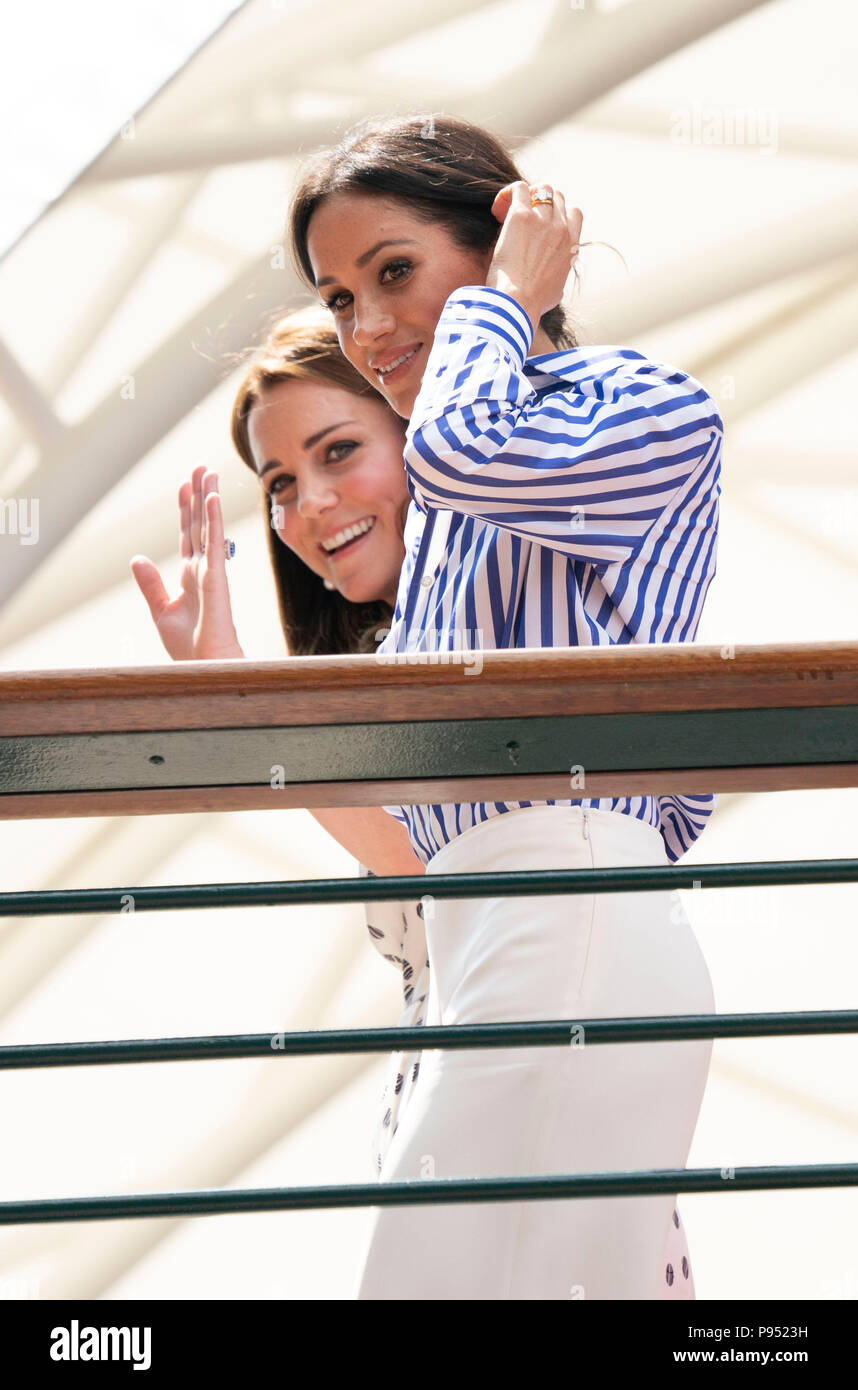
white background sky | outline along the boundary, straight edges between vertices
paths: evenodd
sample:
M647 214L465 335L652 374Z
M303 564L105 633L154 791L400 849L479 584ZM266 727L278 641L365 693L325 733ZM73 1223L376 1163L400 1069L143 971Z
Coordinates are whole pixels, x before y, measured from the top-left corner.
M4 5L0 27L0 146L3 150L3 196L0 200L0 256L43 211L116 135L125 124L244 0L87 0L40 0L33 4Z

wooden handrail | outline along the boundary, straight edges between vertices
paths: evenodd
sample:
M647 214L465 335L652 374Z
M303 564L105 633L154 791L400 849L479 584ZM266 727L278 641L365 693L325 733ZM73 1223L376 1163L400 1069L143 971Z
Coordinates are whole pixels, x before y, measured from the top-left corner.
M440 654L443 659L380 661L374 655L300 658L275 662L191 662L146 668L0 672L0 819L12 818L503 800L507 801L858 786L858 642L724 647L683 644ZM574 785L569 773L583 767L585 780ZM274 765L284 768L280 785L271 783Z
M383 664L373 655L305 657L269 662L233 661L184 662L161 666L0 672L0 736L120 731L295 726L447 719L792 707L824 707L858 704L858 642L720 646L674 644L478 652L482 669L469 673L460 653L444 661Z

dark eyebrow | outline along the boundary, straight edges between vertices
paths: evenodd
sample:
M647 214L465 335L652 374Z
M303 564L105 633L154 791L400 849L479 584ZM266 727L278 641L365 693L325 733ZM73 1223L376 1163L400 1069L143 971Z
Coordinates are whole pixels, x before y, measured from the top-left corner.
M377 243L355 260L355 268L361 268L376 255L378 251L388 246L407 244L415 244L414 239L387 239ZM328 276L316 281L316 288L335 282L335 277Z
M310 449L330 432L356 422L352 420L345 420L324 428L304 441L303 447L306 452ZM260 471L259 476L262 477L273 468L281 467L280 460L269 460Z

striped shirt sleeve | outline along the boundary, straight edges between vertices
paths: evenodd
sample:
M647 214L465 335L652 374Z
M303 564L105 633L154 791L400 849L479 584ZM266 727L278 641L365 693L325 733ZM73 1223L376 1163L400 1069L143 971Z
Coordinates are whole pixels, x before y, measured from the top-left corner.
M534 336L531 321L518 302L500 290L467 285L451 293L442 312L406 436L405 460L411 494L419 506L463 513L580 560L604 565L630 559L679 491L699 472L703 476L721 442L723 424L712 399L697 380L677 368L648 359L633 349L611 346L588 352L580 374L547 394L537 393L523 368Z

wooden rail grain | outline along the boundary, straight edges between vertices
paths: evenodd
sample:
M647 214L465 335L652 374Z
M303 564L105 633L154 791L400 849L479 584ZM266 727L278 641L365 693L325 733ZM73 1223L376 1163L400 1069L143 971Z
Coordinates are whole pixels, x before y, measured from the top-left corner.
M383 665L373 655L305 657L272 662L184 662L155 667L0 672L0 736L118 731L290 726L518 716L823 706L858 704L858 641L786 645L700 646L689 644L480 652L483 670L469 674L462 662Z
M650 724L633 745L634 766L625 767L614 741L636 721L608 723L610 756L587 771L586 787L577 795L612 796L858 786L851 718L845 709L816 757L815 737L778 765L789 715L762 715L768 711L819 711L858 706L858 642L784 645L699 646L686 644L480 652L480 668L465 666L462 653L448 654L448 661L425 659L381 663L374 655L298 658L275 662L186 662L157 667L0 672L0 757L3 739L34 741L23 757L61 771L30 777L29 769L7 792L0 781L0 819L447 802L569 799L569 775L533 761L516 769L500 743L501 759L468 767L449 759L436 776L408 774L404 755L381 776L366 763L356 771L336 766L343 739L336 726L363 726L354 735L365 738L370 725L411 725L401 735L434 749L442 736L429 725L443 721L461 721L531 720L528 735L543 720L581 716L638 716L711 711L698 764L691 768L668 744L677 766L665 767L665 733L651 768L640 766ZM148 766L165 758L140 757L133 753L130 773L89 790L84 776L62 782L63 738L101 735L181 733L206 743L207 785L170 785ZM272 730L272 751L285 730L330 730L329 754L319 765L319 778L272 787L258 769L239 762L218 786L217 736L204 731L221 731L225 746L246 730ZM725 735L721 712L761 711L737 756L716 752ZM768 755L758 756L753 733L768 720Z

